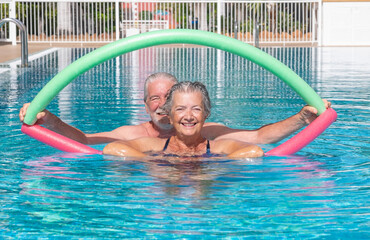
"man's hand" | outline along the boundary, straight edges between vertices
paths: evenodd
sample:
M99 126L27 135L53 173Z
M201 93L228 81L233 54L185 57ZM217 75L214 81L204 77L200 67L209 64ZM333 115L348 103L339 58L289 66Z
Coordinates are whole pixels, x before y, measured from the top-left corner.
M317 109L311 106L305 105L307 106L303 107L299 113L301 121L306 125L310 124L313 121L317 118L317 113L318 113ZM331 107L331 102L327 101L328 100L323 99L323 101L327 110L329 108Z
M51 119L54 115L49 112L50 111L44 110L43 111L38 113L36 116L37 122L35 123L40 124L45 124L52 121ZM20 121L23 122L28 108L30 104L31 103L25 103L21 109L20 108L19 117Z

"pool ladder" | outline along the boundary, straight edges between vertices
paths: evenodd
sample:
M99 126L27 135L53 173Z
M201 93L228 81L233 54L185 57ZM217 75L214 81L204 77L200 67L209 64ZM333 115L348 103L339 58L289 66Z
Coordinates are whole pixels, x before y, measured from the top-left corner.
M1 20L0 21L0 27L1 29L2 25L8 22L11 22L17 25L20 30L21 42L21 67L27 67L28 65L28 41L27 30L25 26L22 22L17 19L13 18L6 18Z

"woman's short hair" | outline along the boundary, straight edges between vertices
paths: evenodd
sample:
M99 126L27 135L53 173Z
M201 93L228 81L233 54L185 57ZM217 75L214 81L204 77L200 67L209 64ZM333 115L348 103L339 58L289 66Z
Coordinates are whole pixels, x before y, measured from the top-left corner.
M170 113L173 103L173 96L175 92L200 92L202 96L202 101L205 114L206 118L210 116L211 110L211 103L208 92L205 86L201 82L197 82L183 81L185 82L180 82L173 85L168 94L166 102L163 107L167 114L171 114Z

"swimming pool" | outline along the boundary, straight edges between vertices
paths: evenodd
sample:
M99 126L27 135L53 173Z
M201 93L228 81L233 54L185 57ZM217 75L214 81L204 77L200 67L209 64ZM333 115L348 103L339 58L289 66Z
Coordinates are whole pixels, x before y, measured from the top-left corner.
M54 49L32 61L30 68L22 69L11 64L0 66L0 94L2 150L0 161L0 202L1 206L0 219L1 236L8 238L130 238L304 238L363 239L369 237L369 136L370 48L269 48L263 49L287 64L312 86L322 98L331 99L339 119L321 136L293 157L268 157L252 160L208 159L174 163L158 160L140 162L112 157L66 154L39 143L21 133L18 112L23 103L29 102L50 79L72 61L92 49ZM207 48L166 48L158 47L137 51L106 62L78 78L57 96L47 108L67 122L87 132L105 131L127 124L136 124L149 119L144 110L142 88L145 77L153 72L166 71L178 76L179 80L200 80L208 87L214 108L209 120L220 122L232 127L250 129L286 118L300 110L304 102L279 80L259 67L231 54ZM263 146L267 151L275 144Z

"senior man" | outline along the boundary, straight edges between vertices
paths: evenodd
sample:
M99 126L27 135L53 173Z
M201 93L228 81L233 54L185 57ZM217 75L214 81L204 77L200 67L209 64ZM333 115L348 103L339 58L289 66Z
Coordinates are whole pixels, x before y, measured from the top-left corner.
M173 135L174 131L167 116L161 107L164 105L168 93L172 86L177 83L177 79L171 74L162 72L153 74L146 79L144 87L144 100L146 111L152 117L150 121L137 125L122 126L109 132L103 132L88 134L63 122L62 120L50 112L45 110L37 114L37 123L42 124L47 128L81 143L89 145L107 143L119 140L130 140L142 137L152 137L167 138ZM317 111L314 107L304 106L300 112L282 121L264 126L255 130L249 130L233 129L218 123L205 123L202 129L202 133L203 137L213 140L226 139L231 139L248 142L254 144L266 144L278 142L304 126L310 123L316 118ZM19 115L21 121L23 121L28 107L30 103L26 103L21 109ZM330 107L330 103L324 100L326 107Z

